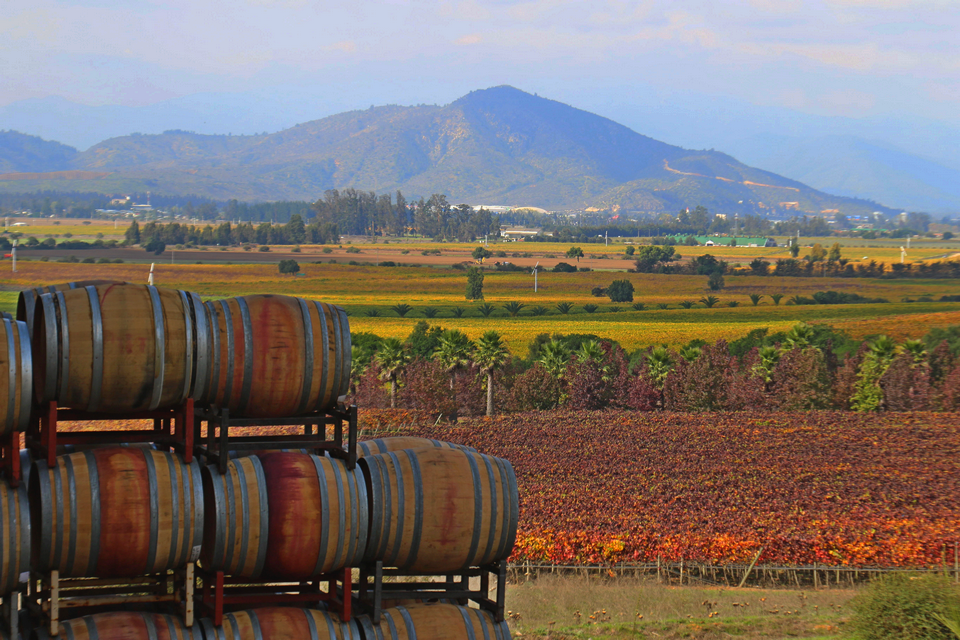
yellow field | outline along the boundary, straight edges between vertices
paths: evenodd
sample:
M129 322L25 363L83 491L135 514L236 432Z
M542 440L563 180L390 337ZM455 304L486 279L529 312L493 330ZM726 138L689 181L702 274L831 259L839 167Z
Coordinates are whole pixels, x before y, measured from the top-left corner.
M280 276L275 264L249 265L156 265L154 278L157 285L193 290L208 298L259 293L285 293L343 305L351 315L351 330L405 338L418 321L464 330L472 339L493 328L503 334L514 353L523 354L527 343L539 333L590 333L615 339L629 349L655 344L681 345L696 337L706 340L739 338L758 326L778 332L800 321L827 323L858 337L885 332L899 339L921 336L932 328L960 324L960 303L902 302L929 295L934 301L942 295L960 293L960 283L949 280L880 280L819 278L727 277L727 288L717 293L705 289L706 276L669 276L604 272L564 274L541 273L538 293L533 292L533 275L521 273L490 273L484 280L485 301L496 308L491 317L481 317L477 303L464 300L465 274L452 269L402 268L303 264L304 277ZM98 265L22 262L18 274L0 273L0 286L9 291L0 294L0 310L14 311L17 293L8 290L38 284L102 278L146 283L149 266L142 264ZM787 298L825 290L836 290L889 299L890 304L787 306ZM629 303L613 304L608 298L591 296L591 289L625 277L635 285L635 299L647 308L635 312ZM696 302L711 293L721 300L715 308L678 308L681 300ZM525 305L518 318L509 317L502 305L513 300ZM404 318L398 317L391 307L404 302L413 308ZM575 305L568 315L561 314L555 306L563 301ZM753 292L765 296L760 305L754 308L748 296ZM786 295L779 306L773 305L769 295L779 293ZM535 316L531 313L538 305L547 308L549 315ZM591 315L583 309L586 304L598 304L599 310ZM425 318L424 311L432 307L438 311L434 318ZM455 307L463 308L463 318L454 318ZM667 304L669 309L657 309L657 304Z

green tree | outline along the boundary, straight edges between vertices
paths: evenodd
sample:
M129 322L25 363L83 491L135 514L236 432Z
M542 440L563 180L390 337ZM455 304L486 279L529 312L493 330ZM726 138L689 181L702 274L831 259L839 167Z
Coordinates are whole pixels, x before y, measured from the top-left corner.
M646 356L647 371L650 378L657 388L662 389L665 379L673 367L673 359L670 353L666 347L660 346L652 348Z
M304 222L300 214L291 214L291 217L284 227L284 234L288 242L292 244L300 244L306 242L306 231Z
M473 251L471 255L473 259L479 262L483 262L487 258L488 258L493 254L489 250L482 246L477 246Z
M396 399L397 383L400 373L409 362L409 356L400 340L396 338L385 338L376 352L375 358L381 369L381 377L391 383L391 408L396 408Z
M454 404L456 408L456 389L455 380L457 371L470 365L474 349L474 345L464 333L458 330L446 330L441 334L434 358L440 362L450 377L450 388L454 395ZM454 409L454 413L451 417L452 421L457 419L457 409Z
M658 265L680 259L680 255L676 253L675 247L669 246L664 246L650 245L640 247L634 255L636 259L635 262L636 271L642 273L648 273L653 271Z
M628 279L614 280L605 291L612 302L632 302L634 298L634 286Z
M841 258L841 246L839 242L835 242L830 248L826 259L830 262L838 262Z
M279 266L279 272L282 274L294 274L298 273L300 269L300 265L296 261L292 259L288 259L280 261Z
M625 249L625 255L628 257L632 257L635 253L635 247L631 245L627 245Z
M133 220L131 224L125 232L125 240L128 244L133 245L140 243L140 229L137 221Z
M166 244L157 236L153 236L145 246L144 244L144 249L148 252L152 252L156 255L161 255L165 250Z
M723 275L718 271L714 271L708 278L707 284L710 290L714 291L718 291L723 289L725 285L725 281Z
M824 261L827 257L827 252L820 243L816 243L812 246L810 254L807 257L810 262L819 262Z
M466 299L471 300L483 300L483 285L484 275L482 269L475 267L468 267L467 274Z
M570 247L566 253L566 257L571 258L576 258L577 262L579 263L580 258L584 257L584 251L579 247Z
M796 238L792 238L790 242L789 249L792 258L797 258L799 254L800 250L800 246L798 241Z
M560 340L554 339L542 345L541 345L537 362L543 366L550 374L556 378L562 378L570 356L570 350L564 342Z
M487 378L487 403L486 416L493 416L495 411L494 402L494 371L503 365L509 359L509 352L499 333L495 331L486 331L478 341L474 358L481 371Z

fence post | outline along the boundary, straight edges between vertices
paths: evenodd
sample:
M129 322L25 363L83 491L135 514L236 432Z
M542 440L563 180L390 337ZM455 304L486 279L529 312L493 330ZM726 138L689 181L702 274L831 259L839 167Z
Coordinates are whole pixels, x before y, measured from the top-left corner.
M742 588L746 582L749 576L764 550L764 547L761 547L746 571L737 588Z

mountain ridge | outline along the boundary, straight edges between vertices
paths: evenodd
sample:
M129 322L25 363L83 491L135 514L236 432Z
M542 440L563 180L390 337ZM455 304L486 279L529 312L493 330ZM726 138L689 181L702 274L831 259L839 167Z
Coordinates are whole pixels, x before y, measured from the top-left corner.
M413 196L444 192L451 201L522 203L557 209L621 206L650 212L665 211L701 204L717 212L821 211L832 208L852 215L887 209L872 202L822 193L794 180L742 164L730 156L714 150L688 150L653 139L601 116L506 86L473 91L445 106L382 106L340 113L273 133L242 136L209 135L173 130L161 134L124 136L103 141L75 155L66 169L112 173L104 179L82 181L83 189L146 190L248 200L317 199L326 189L352 187L384 192L399 189ZM59 181L24 181L21 186L55 186ZM12 182L4 180L0 188L13 191ZM9 156L0 149L0 162Z

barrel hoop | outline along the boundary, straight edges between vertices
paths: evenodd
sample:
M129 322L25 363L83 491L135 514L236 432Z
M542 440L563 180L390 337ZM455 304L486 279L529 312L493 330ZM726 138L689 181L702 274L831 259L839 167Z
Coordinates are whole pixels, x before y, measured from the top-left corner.
M240 497L240 506L241 532L240 547L238 556L239 560L242 564L237 568L237 572L241 573L245 567L246 563L249 540L251 534L250 523L251 506L248 488L247 489L246 474L242 465L237 465L238 477L238 486Z
M71 290L77 288L77 283L75 282L69 282L71 283L67 283L69 289ZM55 286L51 285L49 289L54 290Z
M87 465L87 470L90 478L89 482L91 499L91 523L92 523L90 555L88 561L88 571L96 571L98 565L100 545L101 512L99 478L99 473L95 457L91 451L84 452Z
M503 488L505 512L502 517L504 521L504 529L501 535L498 539L497 543L495 556L491 560L503 558L505 552L508 550L507 545L508 532L509 524L513 516L513 512L509 500L509 495L508 476L500 458L493 457L491 460L496 465L497 471L497 475Z
M176 402L182 402L189 396L191 389L193 373L195 369L194 364L194 333L192 315L189 304L188 296L185 291L179 290L185 326L185 346L184 385L181 394Z
M334 305L327 305L330 310L334 333L334 377L332 389L332 396L331 400L336 401L337 397L340 393L341 382L343 374L342 367L342 362L339 351L342 347L342 332L340 324L340 318Z
M247 612L250 619L252 628L254 633L254 640L263 640L263 636L261 627L255 610L250 610Z
M90 397L86 411L95 411L100 408L103 380L103 332L101 307L97 291L95 286L92 285L85 287L89 298L92 320L92 333L93 359Z
M476 640L476 635L474 631L472 622L468 616L467 611L462 607L458 606L457 608L462 617L465 627L467 635L467 640ZM483 628L483 625L480 626ZM152 638L149 640L153 640Z
M317 409L325 408L324 404L329 371L329 343L328 330L325 312L325 305L314 300L314 304L317 310L320 323L322 344L320 350L323 360L323 364L321 368L321 381L318 395L317 404L314 408Z
M75 480L74 482L76 472L73 466L72 456L68 455L64 457L64 462L69 480L68 485L68 490L70 503L69 508L69 516L70 530L66 563L64 570L64 575L69 576L74 575L73 571L76 554L77 540L77 529L78 525L77 520L78 515L77 506L77 488Z
M230 472L228 468L228 474L222 475L211 467L207 467L213 494L213 507L216 514L215 521L215 530L213 540L213 547L210 553L211 570L220 570L224 569L225 555L224 548L228 529L226 515L226 505L224 484Z
M380 482L381 477L377 465L376 456L362 458L362 464L367 470L367 476L369 484L369 522L369 536L366 542L366 546L362 557L364 561L371 561L377 558L380 535L380 529L384 515L381 497L383 493L380 487L375 485Z
M358 446L360 450L360 457L371 456L371 451L369 446L367 442L358 442Z
M148 640L158 640L156 627L155 622L152 615L146 614L140 614L147 628L147 632Z
M172 524L170 545L166 564L162 569L179 567L182 561L178 552L179 534L186 529L180 523L180 491L187 484L182 476L184 464L178 462L175 455L168 452L161 455L166 459L170 481L171 511L171 518ZM151 457L158 452L146 451L144 456ZM184 510L184 522L189 516L189 512Z
M236 299L240 311L244 345L243 373L241 397L239 399L238 410L241 414L246 411L250 398L250 392L252 384L253 372L253 329L248 305L246 301L242 296Z
M189 306L186 311L193 319L196 336L194 342L195 352L194 365L195 375L190 396L196 399L202 398L206 391L206 384L209 371L209 352L210 330L205 307L197 294L189 292Z
M53 468L53 488L54 492L53 497L55 507L56 519L53 562L52 568L60 569L62 561L62 551L64 531L63 496L61 469L59 464ZM72 477L68 476L67 481L72 482Z
M424 499L421 470L416 450L412 450L407 452L412 466L415 497L415 518L410 557L406 560L408 566L412 565L417 561L422 534L424 511Z
M190 542L188 562L196 562L199 558L201 550L205 512L205 503L203 498L201 473L199 464L195 458L190 462L191 489L193 493L191 501L191 508L187 507L187 513L193 515L193 534ZM185 494L189 497L189 491Z
M83 619L88 632L88 640L99 640L99 636L98 632L95 618L92 616L85 616Z
M416 640L416 630L412 619L407 609L402 606L397 606L396 608L403 619L406 627L409 640Z
M399 638L398 630L395 623L393 619L393 612L388 610L382 612L384 618L386 618L390 632L390 637L395 640Z
M319 637L315 619L310 610L304 610L304 615L306 619L309 629L309 640L317 640Z
M34 321L35 301L38 296L34 289L29 289L22 292L21 293L24 305L25 319L29 327L34 327Z
M226 330L227 369L226 374L226 382L223 396L220 406L228 406L231 398L233 385L235 352L234 347L234 333L232 321L232 315L226 301L220 300L218 302L223 312Z
M357 538L357 544L351 565L359 564L362 559L366 546L370 528L370 517L368 505L367 490L365 475L361 467L355 466L353 473L357 490L357 497L355 504L358 510L359 526L359 534Z
M151 302L155 333L153 379L153 390L149 410L155 410L159 406L163 390L165 374L165 355L166 351L165 340L165 327L162 303L160 299L158 289L154 286L148 284L147 288Z
M254 574L255 577L259 577L263 570L266 559L268 543L269 521L269 505L265 474L259 457L255 456L251 456L251 464L256 474L259 499L260 525L259 545Z
M386 458L379 456L375 456L380 477L380 484L383 491L383 518L378 533L380 543L378 546L375 560L381 560L385 558L390 542L389 534L393 515L392 484L391 478L387 470L387 462Z
M20 571L29 570L31 558L31 549L32 541L30 528L31 526L31 515L28 495L26 487L26 483L22 483L16 490L18 500L18 504L20 548L20 560L19 565ZM19 581L19 574L15 577Z
M207 386L203 397L205 404L212 404L216 403L220 372L220 335L219 323L214 302L208 302L203 305L205 314L207 314L210 321L210 331L211 359L209 365L209 376L207 380Z
M241 636L239 627L238 623L236 619L236 614L230 614L224 617L225 620L229 620L233 640L240 640L242 636Z
M37 474L41 509L40 546L38 550L39 564L35 569L42 571L49 569L52 540L52 506L49 499L54 496L51 489L50 469L44 460L37 460L34 467Z
M17 547L17 519L16 502L17 492L5 486L0 485L0 506L4 507L7 512L3 523L0 523L0 556L3 560L0 570L0 587L3 593L7 593L15 588L17 583L17 578L23 566L17 566L13 554ZM8 528L5 537L3 534L3 528L5 524ZM0 507L0 514L4 509Z
M242 567L234 565L235 558L234 554L235 538L236 534L234 530L237 515L236 511L235 498L233 487L233 476L236 476L238 482L242 482L243 478L242 466L239 463L232 468L233 474L228 467L228 474L224 476L224 480L227 514L227 519L225 559L225 573L239 573Z
M25 432L29 426L33 392L33 362L31 336L29 336L26 323L21 321L14 321L18 328L20 343L21 398L18 431Z
M489 456L482 456L481 454L480 458L484 463L489 481L490 493L490 518L489 531L487 537L487 543L482 556L478 559L471 557L471 564L484 564L491 561L490 555L493 547L498 521L498 497L496 477ZM476 524L477 530L482 525L479 520ZM503 496L507 496L504 490ZM468 456L472 456L468 452Z
M305 300L301 298L296 298L301 311L305 343L304 350L303 384L300 399L296 412L300 414L304 413L307 409L310 393L312 388L314 360L313 328L309 308Z
M159 496L158 475L156 470L155 461L152 456L144 451L143 457L146 465L149 499L150 520L149 525L149 544L147 561L146 565L147 571L152 573L156 562L159 531Z
M346 312L343 308L337 307L340 314L341 330L343 335L342 348L340 355L343 362L341 367L343 375L338 396L346 395L349 391L349 387L352 355L352 340L349 328L349 320Z
M54 334L54 341L52 346L48 338L48 353L53 353L55 358L58 351L56 340L59 339L60 367L54 365L52 370L59 372L60 391L58 396L61 401L66 401L69 381L70 330L65 299L62 292L56 292L56 309L53 313L59 324L59 331ZM54 376L54 383L57 377Z
M46 374L45 387L43 391L43 400L50 400L56 398L58 375L58 319L53 296L40 296L39 299L44 311L44 317L46 348Z
M517 479L512 464L507 459L500 459L502 465L507 472L507 483L505 491L509 490L509 507L511 512L510 527L506 533L508 537L505 547L504 554L499 557L503 558L510 554L516 543L519 515L519 493Z
M394 536L388 538L393 547L392 553L388 557L384 558L384 564L388 566L399 566L398 558L400 551L404 521L405 507L404 503L405 499L405 493L403 475L401 471L399 459L396 452L389 452L386 454L393 462L395 472L393 478L388 475L386 479L388 483L392 479L396 479L398 497L397 498L398 506L396 530ZM387 520L386 524L389 528L391 523ZM405 451L404 454L410 453Z
M327 626L329 636L330 640L333 640L337 638L335 627L332 619L329 615L325 615Z
M333 569L340 568L346 559L344 557L346 549L344 543L346 535L346 500L344 483L341 472L345 471L345 467L332 460L330 462L335 480L338 502L338 534L336 554L334 560Z
M223 627L214 627L211 621L206 618L202 618L195 623L194 631L199 627L202 629L201 636L206 638L206 640L225 640L223 629Z
M325 470L329 464L328 460L315 455L311 455L311 459L315 467L319 485L321 508L321 514L326 516L330 509L328 489L328 484L326 480ZM323 570L323 566L327 556L327 547L329 540L329 528L327 525L327 518L324 517L323 522L320 528L320 539L318 555L312 575L320 575Z
M15 345L13 333L13 323L4 317L3 324L7 339L8 363L8 397L6 426L9 428L13 423L16 398L16 385L18 378L16 367L16 360ZM23 406L20 411L23 412Z
M350 498L349 502L351 515L350 522L350 535L345 548L346 554L344 561L345 565L351 566L355 563L355 559L358 543L358 537L360 527L359 508L359 493L357 485L357 475L344 467L343 472L345 476L347 493Z

